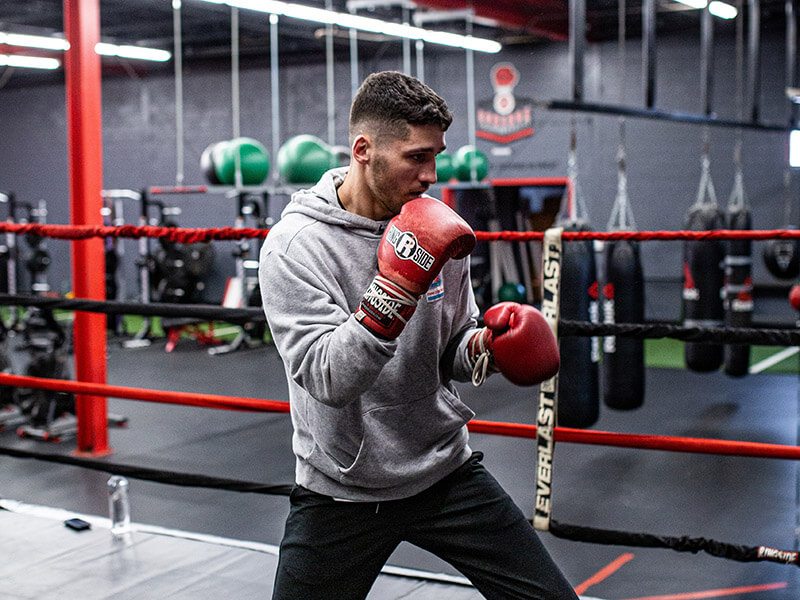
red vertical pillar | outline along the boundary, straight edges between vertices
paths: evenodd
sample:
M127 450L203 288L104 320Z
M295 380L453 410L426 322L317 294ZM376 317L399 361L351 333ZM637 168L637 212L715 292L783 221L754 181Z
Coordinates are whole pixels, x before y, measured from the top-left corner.
M455 193L453 189L445 185L442 189L442 199L443 203L452 209L456 211Z
M100 59L94 49L99 39L100 25L99 0L64 0L65 34L70 46L66 53L66 95L70 196L70 218L73 225L102 225L102 116ZM77 380L95 383L106 383L106 316L101 314L76 312L74 326L75 367ZM105 263L103 238L71 241L73 290L76 297L105 300ZM75 398L78 422L77 453L93 455L109 454L106 397L79 395Z

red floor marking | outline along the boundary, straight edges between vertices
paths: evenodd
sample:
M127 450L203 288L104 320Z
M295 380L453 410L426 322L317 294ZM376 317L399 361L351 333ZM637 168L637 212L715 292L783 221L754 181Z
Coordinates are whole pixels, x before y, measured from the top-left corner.
M590 577L582 583L575 587L575 593L579 595L583 594L588 588L602 581L615 572L622 566L629 561L634 558L634 554L630 553L626 553L621 555L616 559Z
M696 600L712 598L716 598L738 594L751 593L785 588L789 585L786 581L773 583L732 588L717 589L711 590L673 594L646 596L635 598L630 598L625 600Z

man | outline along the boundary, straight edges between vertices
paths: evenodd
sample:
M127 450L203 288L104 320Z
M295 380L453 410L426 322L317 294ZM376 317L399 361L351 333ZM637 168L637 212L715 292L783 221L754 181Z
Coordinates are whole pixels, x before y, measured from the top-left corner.
M534 308L508 303L486 312L487 327L479 330L466 257L476 244L473 231L454 211L423 193L436 181L435 156L445 149L445 133L453 118L444 101L417 79L392 71L370 75L362 84L350 109L351 167L328 171L312 189L297 192L266 240L260 256L260 284L265 312L289 382L297 485L292 492L273 593L274 600L364 599L387 559L401 541L407 541L442 557L464 573L487 598L574 599L575 595L522 514L469 447L466 423L475 415L460 399L452 381L480 380L498 369L518 383L540 382L558 371L558 353L552 333Z

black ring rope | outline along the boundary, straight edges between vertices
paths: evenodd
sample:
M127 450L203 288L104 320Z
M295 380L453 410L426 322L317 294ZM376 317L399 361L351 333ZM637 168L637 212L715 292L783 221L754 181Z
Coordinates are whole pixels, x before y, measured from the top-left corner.
M559 538L594 544L671 549L675 551L696 553L703 551L713 556L741 562L767 561L800 566L797 553L764 546L755 547L731 544L703 538L660 536L644 533L636 533L565 524L551 519L549 532ZM293 484L268 484L215 477L199 474L175 472L56 454L0 447L0 455L59 463L124 476L135 479L185 487L205 488L246 493L288 496L293 488Z
M744 343L768 346L800 346L800 329L744 328L681 326L664 323L626 324L599 324L561 319L558 323L558 335L573 336L605 336L614 335L639 339L652 338L669 338L686 341L726 343Z
M202 320L216 320L239 324L266 322L266 318L262 309L257 307L245 308L230 308L213 305L162 303L144 303L61 298L53 297L0 294L0 306L31 306L39 308L92 312L114 315L132 315L191 318Z
M653 534L628 532L565 524L551 520L549 530L554 536L570 540L597 544L670 549L680 552L690 552L695 554L702 551L716 557L743 562L769 561L800 566L798 552L781 550L765 546L754 547L727 543L700 537L687 537L658 536Z
M558 325L560 336L607 336L614 335L639 339L654 338L669 338L686 341L724 343L743 343L768 346L800 346L800 330L793 328L778 329L774 328L739 328L683 326L664 323L626 324L599 324L561 319ZM52 297L0 294L0 306L30 306L42 308L92 312L115 315L122 314L187 318L202 320L217 320L238 324L267 322L262 308L255 307L234 309L213 305L163 303L143 303L56 298Z
M290 484L268 484L215 477L199 474L176 472L138 466L134 466L50 453L43 453L4 447L0 447L0 455L5 455L17 458L26 458L68 465L120 475L136 479L187 487L198 487L230 491L274 495L289 495L293 486Z

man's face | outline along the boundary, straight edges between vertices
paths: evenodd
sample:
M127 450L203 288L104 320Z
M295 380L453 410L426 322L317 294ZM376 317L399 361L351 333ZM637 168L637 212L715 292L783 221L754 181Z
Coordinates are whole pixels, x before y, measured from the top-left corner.
M367 174L367 183L380 213L384 212L386 218L396 215L405 203L423 194L436 180L436 155L445 149L445 134L437 125L409 126L410 134L407 139L386 141L376 145Z

